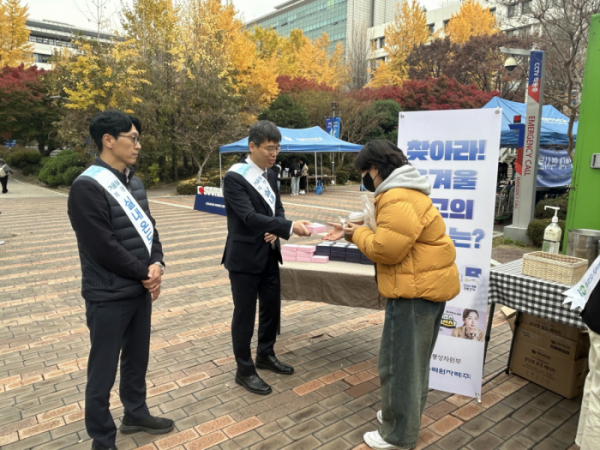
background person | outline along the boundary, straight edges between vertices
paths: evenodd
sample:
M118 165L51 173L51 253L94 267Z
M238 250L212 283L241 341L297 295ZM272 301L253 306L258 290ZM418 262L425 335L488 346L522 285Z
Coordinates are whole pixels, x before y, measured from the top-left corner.
M381 387L382 410L376 414L382 427L363 436L366 444L375 449L413 448L417 446L422 414L427 400L431 354L435 345L446 301L455 297L460 291L458 270L454 262L456 254L453 242L445 233L445 223L429 197L431 188L426 178L410 165L402 151L389 141L375 140L365 144L356 159L355 165L362 172L364 188L375 193L375 216L377 227L375 232L369 227L348 223L345 229L338 224L324 239L335 240L345 235L375 264L379 293L387 298L385 318L378 364Z
M292 157L290 166L291 186L291 195L299 195L299 186L300 182L301 168L295 157Z
M473 340L481 342L485 341L485 334L482 330L478 328L479 312L473 309L465 309L462 314L463 322L463 326L456 328L452 331L452 336L455 337Z
M235 381L252 393L267 395L273 390L256 372L256 368L267 369L280 374L293 374L293 366L281 362L275 357L274 348L280 316L281 299L279 265L282 261L279 238L289 239L293 233L302 236L311 235L305 227L310 221L291 221L286 219L274 173L271 169L280 150L281 133L275 124L269 121L258 121L249 130L249 145L250 155L244 164L234 165L226 174L223 181L223 194L226 208L228 233L222 261L229 273L234 306L231 330L233 349L237 366ZM255 322L257 296L259 303L259 318L256 366L251 355L251 343Z
M139 137L143 129L138 119L119 111L105 111L92 118L90 133L99 150L99 155L90 169L76 179L70 190L68 201L68 215L76 235L82 270L82 295L85 300L86 318L91 340L85 396L85 423L88 434L93 439L92 450L115 449L116 426L109 410L109 397L116 377L120 353L121 365L119 396L125 410L120 429L124 433L144 431L154 434L169 433L174 427L173 420L151 416L146 403L146 375L149 357L152 303L160 294L161 279L164 268L162 247L149 207L145 189L141 180L134 176L131 168L136 162L141 147ZM120 203L102 183L102 179L93 177L90 172L92 168L106 176L115 187L126 205L131 204L140 220L151 222L152 240L134 224L139 219L131 218Z
M283 167L280 160L277 160L273 167L272 168L273 172L276 174L277 178L277 187L279 191L280 189L281 183L280 178L281 180L281 173L283 169Z
M301 195L305 195L308 185L308 166L303 159L300 159L301 174L300 177L300 187L299 194Z
M0 183L2 187L2 192L3 194L8 193L7 185L8 181L8 174L14 174L14 173L11 168L7 165L4 159L0 159Z

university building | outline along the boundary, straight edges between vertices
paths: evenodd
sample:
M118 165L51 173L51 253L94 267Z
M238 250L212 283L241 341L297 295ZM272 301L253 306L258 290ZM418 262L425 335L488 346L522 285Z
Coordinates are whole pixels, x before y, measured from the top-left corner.
M398 0L291 0L276 6L274 11L246 24L249 29L255 26L269 27L275 30L281 35L288 36L293 29L301 29L307 37L313 40L326 32L332 42L331 49L339 42L346 48L350 45L351 37L356 29L363 30L393 21L394 17L395 5Z
M76 27L64 23L46 20L26 20L27 29L30 31L29 40L34 45L33 55L34 63L39 68L50 70L52 65L49 62L55 51L64 48L73 48L72 42L75 37L80 35L86 37L93 38L102 42L109 43L114 36L96 31Z

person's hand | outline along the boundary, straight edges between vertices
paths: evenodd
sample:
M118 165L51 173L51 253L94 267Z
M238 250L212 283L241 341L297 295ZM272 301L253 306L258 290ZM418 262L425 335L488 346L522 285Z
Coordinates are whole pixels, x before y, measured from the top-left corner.
M265 237L264 238L265 242L270 243L274 242L277 238L278 237L270 233L265 233Z
M357 228L365 225L359 225L349 222L348 222L344 228L343 229L343 230L346 235L347 236L351 236Z
M160 289L161 279L161 269L157 264L153 264L149 266L148 279L141 281L146 289L153 293L156 289Z
M294 221L293 224L293 233L299 236L309 236L312 234L306 229L306 225L310 225L312 221L304 220L300 220L298 221Z
M327 234L327 235L322 238L322 240L331 241L336 241L340 239L344 236L344 231L341 223L337 223L327 222L327 225L334 227L334 229Z
M159 297L161 290L159 285L157 289L153 291L151 291L151 297L152 295L151 301L153 302Z

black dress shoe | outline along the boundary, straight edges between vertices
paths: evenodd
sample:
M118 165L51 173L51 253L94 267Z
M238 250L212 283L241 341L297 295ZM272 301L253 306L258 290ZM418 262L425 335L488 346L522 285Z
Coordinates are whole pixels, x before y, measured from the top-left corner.
M170 419L151 416L149 416L142 420L134 422L130 420L124 415L121 425L119 429L122 433L127 434L134 433L140 431L144 431L151 434L164 434L173 430L174 426L174 421Z
M270 370L276 373L281 374L290 375L294 373L294 368L287 364L280 362L274 355L270 355L262 357L258 355L256 357L255 364L256 368Z
M266 395L272 392L272 388L263 380L256 374L254 374L247 376L243 376L236 371L235 382L240 385L250 392L262 395Z
M91 450L118 450L118 449L114 444L112 447L108 448L103 447L96 445L93 441L92 443Z

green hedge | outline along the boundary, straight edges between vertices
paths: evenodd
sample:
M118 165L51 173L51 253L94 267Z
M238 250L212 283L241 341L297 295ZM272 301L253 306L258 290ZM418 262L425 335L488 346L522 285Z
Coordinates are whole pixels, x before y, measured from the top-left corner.
M23 149L18 149L18 150L10 152L5 159L8 165L12 168L22 169L21 170L25 169L29 166L35 166L39 165L42 156L39 152L35 150Z
M336 173L336 184L339 185L346 185L349 179L349 175L347 171L341 170L337 170Z
M197 192L197 187L198 185L195 178L194 180L187 180L183 181L178 184L176 189L178 195L195 195Z
M69 150L64 150L55 157L47 160L39 172L38 179L51 187L56 187L62 185L70 186L73 182L85 169L88 163L88 159L86 155Z
M542 246L544 233L547 226L551 224L551 219L533 219L529 224L526 232L527 236L533 245L540 247ZM559 219L558 224L562 230L562 236L564 236L565 230L565 221ZM562 238L561 240L561 247L562 245Z
M561 208L558 212L558 216L559 220L566 220L567 215L568 203L568 194L555 198L550 198L539 201L536 205L534 211L534 219L549 219L553 217L555 212L552 208L544 209L545 206L557 206Z
M160 171L161 173L160 167L158 163L154 163L143 171L137 172L135 174L143 183L146 189L156 186L160 181Z

